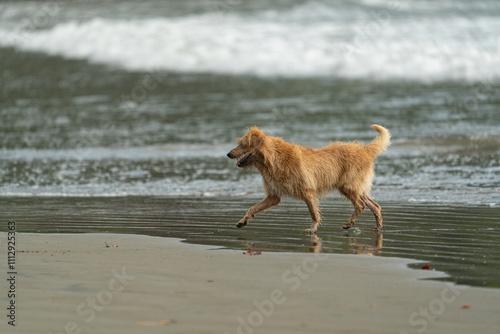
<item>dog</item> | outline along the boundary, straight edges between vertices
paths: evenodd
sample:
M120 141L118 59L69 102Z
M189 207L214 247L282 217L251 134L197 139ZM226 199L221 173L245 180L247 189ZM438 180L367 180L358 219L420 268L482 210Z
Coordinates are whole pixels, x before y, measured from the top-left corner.
M235 225L239 228L245 226L258 213L279 205L283 197L289 197L306 202L312 221L311 227L303 231L304 234L313 235L317 233L317 229L321 222L321 217L319 207L319 200L335 189L346 198L351 201L354 207L354 213L343 226L344 230L352 227L356 219L367 206L373 212L376 221L375 232L381 231L383 224L380 206L370 196L370 192L374 175L374 162L377 156L389 148L391 135L388 130L382 126L374 124L370 126L380 134L371 142L366 145L359 142L334 142L329 145L319 149L314 149L286 142L281 138L267 135L257 127L253 127L242 137L237 139L237 146L226 155L232 159L237 159L236 167L247 168L255 167L263 177L263 184L267 197L257 204L251 207L243 218Z

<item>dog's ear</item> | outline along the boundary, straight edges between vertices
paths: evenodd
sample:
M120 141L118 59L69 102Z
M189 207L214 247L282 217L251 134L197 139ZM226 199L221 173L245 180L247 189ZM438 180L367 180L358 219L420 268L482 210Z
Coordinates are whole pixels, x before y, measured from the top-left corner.
M250 142L250 146L253 148L259 148L262 144L264 140L264 133L259 129L255 127L254 126L251 130Z
M252 148L259 148L263 142L264 141L264 137L258 134L252 134L251 137L250 143Z

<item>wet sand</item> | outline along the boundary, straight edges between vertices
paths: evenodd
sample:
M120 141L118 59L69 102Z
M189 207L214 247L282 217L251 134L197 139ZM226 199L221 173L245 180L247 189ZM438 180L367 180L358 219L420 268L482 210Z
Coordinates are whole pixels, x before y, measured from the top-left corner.
M166 333L422 333L500 333L499 309L500 290L453 285L449 283L416 279L443 276L441 272L407 269L408 259L329 254L279 253L243 254L242 250L220 250L209 246L186 244L170 238L117 234L38 234L18 233L16 260L16 328L8 327L5 315L0 326L2 333ZM1 244L6 245L7 233L0 233ZM2 290L3 313L8 302Z
M1 198L0 222L16 221L18 232L41 233L105 233L136 234L179 238L191 243L241 250L308 253L312 251L342 254L372 254L378 256L408 258L424 261L434 269L445 272L450 276L445 280L462 284L483 287L500 287L500 250L498 246L500 235L500 208L480 206L475 207L434 205L427 203L403 203L380 201L384 211L384 234L375 235L370 231L374 224L372 212L364 212L356 222L355 228L345 231L341 227L352 213L352 205L334 196L321 201L324 221L318 232L319 242L303 235L301 231L310 225L308 209L303 202L286 200L277 208L256 216L248 226L242 229L235 228L235 224L253 204L257 203L261 198L209 198L128 196L123 197L91 197L87 198L51 197ZM6 227L0 224L0 231L6 231Z

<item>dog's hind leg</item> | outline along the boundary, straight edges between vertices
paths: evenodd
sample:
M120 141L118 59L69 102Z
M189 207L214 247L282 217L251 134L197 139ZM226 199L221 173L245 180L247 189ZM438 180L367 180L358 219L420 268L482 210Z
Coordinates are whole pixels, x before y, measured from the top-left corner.
M364 211L365 205L364 201L359 197L359 195L353 192L347 191L344 189L339 189L340 193L343 195L352 202L353 205L355 210L351 217L348 220L343 226L342 228L344 229L348 229L354 225L355 221L359 215Z
M366 204L373 213L375 217L377 226L372 229L375 231L380 231L383 227L381 211L382 211L381 207L374 201L371 198L371 197L366 193L361 196L361 200Z
M307 205L312 219L311 228L303 230L303 233L308 235L312 235L316 234L318 225L321 223L321 219L319 206L317 197L313 191L309 191L305 197L304 200L305 201Z
M250 220L252 218L258 213L280 204L281 200L281 198L277 196L269 196L269 194L266 198L257 204L253 206L248 210L246 214L236 225L239 229L240 228L246 225Z

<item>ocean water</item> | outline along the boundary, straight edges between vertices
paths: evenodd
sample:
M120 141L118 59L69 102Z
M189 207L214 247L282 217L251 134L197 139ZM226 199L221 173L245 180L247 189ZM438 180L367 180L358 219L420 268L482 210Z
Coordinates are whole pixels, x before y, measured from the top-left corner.
M258 173L239 169L225 156L246 129L254 125L286 140L317 148L336 140L357 140L368 142L377 134L369 126L375 122L390 129L394 144L378 159L372 196L381 204L409 207L422 205L482 209L499 216L488 223L492 249L499 245L500 200L500 2L487 0L473 1L259 1L225 0L203 1L74 1L21 1L0 3L0 203L3 211L20 198L33 204L45 199L56 209L74 198L167 197L181 199L256 199L264 195ZM481 214L469 219L481 225ZM418 253L419 244L410 243ZM111 215L120 211L112 206Z

